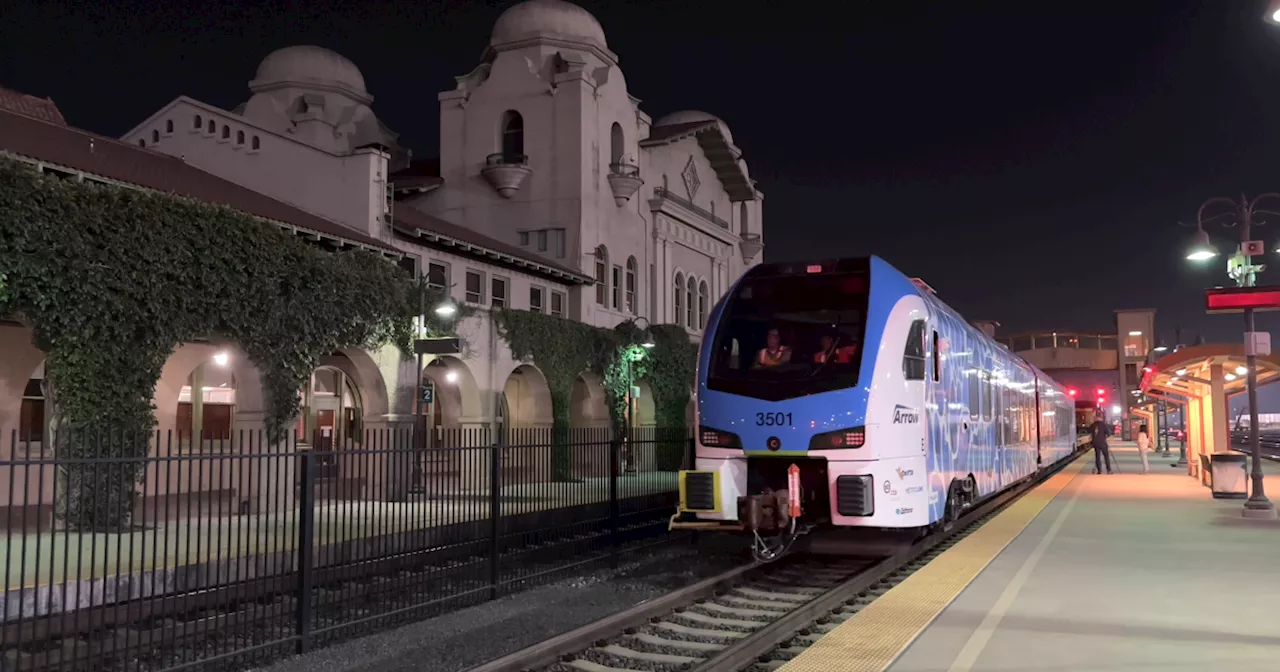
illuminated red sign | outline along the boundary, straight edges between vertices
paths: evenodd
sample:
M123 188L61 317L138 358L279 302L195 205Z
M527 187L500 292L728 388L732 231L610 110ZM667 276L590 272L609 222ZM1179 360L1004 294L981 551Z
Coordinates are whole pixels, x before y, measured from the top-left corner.
M1220 313L1241 312L1246 309L1252 309L1258 311L1267 311L1280 310L1280 287L1274 286L1265 286L1261 287L1227 288L1215 288L1205 290L1207 313Z

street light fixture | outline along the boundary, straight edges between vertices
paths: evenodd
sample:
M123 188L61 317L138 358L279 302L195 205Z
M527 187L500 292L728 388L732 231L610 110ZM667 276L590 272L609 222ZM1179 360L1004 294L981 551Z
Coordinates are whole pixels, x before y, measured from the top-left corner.
M1193 260L1210 258L1217 255L1201 256L1212 249L1203 225L1206 221L1219 220L1230 215L1232 219L1220 222L1227 228L1239 226L1241 236L1239 249L1227 262L1227 274L1241 287L1255 287L1258 273L1265 269L1265 265L1252 263L1252 257L1265 254L1264 242L1251 239L1251 232L1255 215L1267 214L1280 216L1280 212L1262 210L1257 207L1264 199L1280 200L1280 193L1265 193L1250 199L1242 193L1240 201L1224 197L1211 198L1202 203L1197 212L1196 225L1197 229L1193 242L1193 248L1200 244L1199 250L1193 249L1187 258ZM1243 515L1252 518L1276 518L1276 510L1265 494L1259 435L1255 340L1256 327L1253 308L1245 308L1246 372L1248 396L1250 420L1250 442L1252 491L1244 506ZM1216 204L1231 206L1227 210L1205 220L1205 209ZM1196 257L1191 256L1196 252L1201 253Z
M441 317L453 317L457 312L457 307L452 298L445 298L434 310L435 314Z
M626 385L625 401L626 405L626 423L624 440L625 450L621 456L625 473L635 473L636 469L632 455L631 437L634 409L635 363L643 360L656 345L649 327L650 323L644 316L636 316L619 325L631 340L624 354ZM642 321L644 326L639 326Z
M1217 248L1213 246L1207 233L1198 222L1197 225L1197 230L1193 237L1191 245L1187 248L1186 259L1196 262L1206 261L1219 255Z

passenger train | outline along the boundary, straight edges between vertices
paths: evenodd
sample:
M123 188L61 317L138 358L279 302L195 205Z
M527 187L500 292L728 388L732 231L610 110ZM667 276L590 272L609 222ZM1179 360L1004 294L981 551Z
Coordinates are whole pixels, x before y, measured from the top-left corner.
M954 521L969 507L1069 458L1077 451L1073 400L1062 386L969 323L939 299L931 288L875 256L813 263L757 265L748 271L713 309L699 356L696 395L696 468L679 474L680 503L671 528L721 529L750 534L757 559L779 558L800 534L823 526L927 531Z

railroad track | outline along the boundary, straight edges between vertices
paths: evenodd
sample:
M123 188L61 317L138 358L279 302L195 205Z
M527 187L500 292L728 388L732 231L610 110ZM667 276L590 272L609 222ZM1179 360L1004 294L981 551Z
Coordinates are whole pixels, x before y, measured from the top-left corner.
M843 558L794 556L771 564L748 564L596 622L474 668L466 672L770 672L779 668L804 649L991 518L1023 494L1074 460L1069 459L1004 493L977 505L948 528L928 535L887 558Z

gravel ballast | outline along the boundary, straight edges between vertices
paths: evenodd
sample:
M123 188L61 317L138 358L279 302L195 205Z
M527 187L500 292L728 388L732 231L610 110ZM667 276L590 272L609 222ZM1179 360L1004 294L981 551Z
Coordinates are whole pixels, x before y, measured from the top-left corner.
M620 561L617 569L602 568L428 620L284 660L256 672L458 672L537 643L743 564L746 560L738 539L712 536L695 543L677 543L634 552Z

